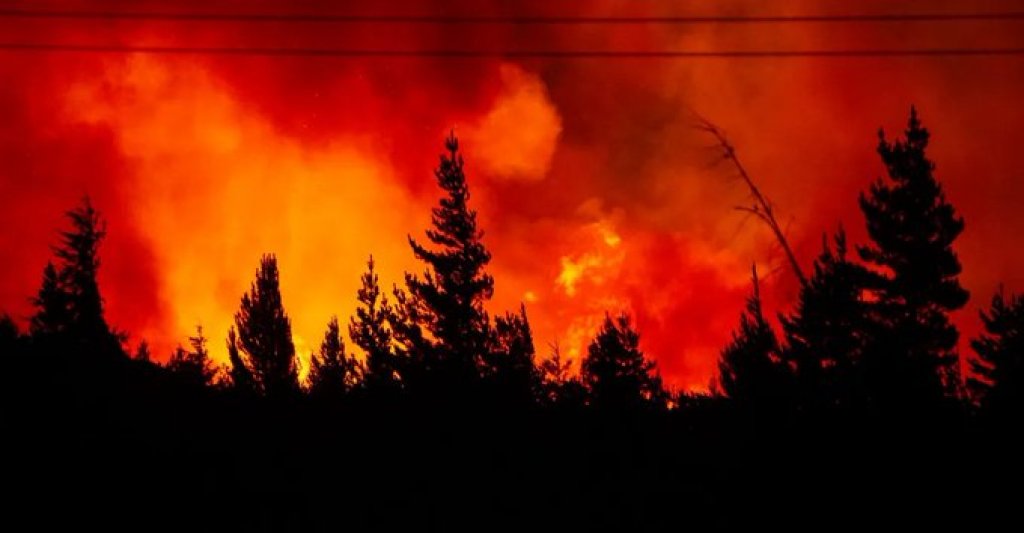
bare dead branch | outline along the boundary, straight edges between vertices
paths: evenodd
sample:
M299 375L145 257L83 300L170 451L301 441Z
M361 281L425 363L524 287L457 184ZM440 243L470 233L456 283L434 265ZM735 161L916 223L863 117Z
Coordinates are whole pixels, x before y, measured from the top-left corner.
M765 196L747 172L737 155L735 149L722 130L706 119L695 113L694 114L698 121L696 128L711 135L716 141L723 158L731 163L747 187L750 194L755 203L752 207L742 206L736 206L735 209L753 214L763 221L773 233L786 256L794 274L802 286L807 286L807 279L794 255L782 228L776 219L771 201Z

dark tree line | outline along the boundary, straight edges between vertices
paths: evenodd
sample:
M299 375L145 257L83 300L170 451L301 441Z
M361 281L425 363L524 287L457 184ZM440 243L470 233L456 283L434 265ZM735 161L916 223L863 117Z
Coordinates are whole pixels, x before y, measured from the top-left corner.
M470 401L474 398L524 407L540 400L549 403L571 398L573 402L612 406L665 406L668 399L654 366L639 349L637 333L626 316L608 318L582 361L580 378L573 377L561 357L539 365L525 306L492 318L484 308L492 296L494 280L486 271L491 255L482 242L483 232L478 229L456 137L449 136L435 176L444 195L433 212L432 227L426 231L429 247L410 237L411 252L426 266L421 274L407 274L403 287L394 286L392 301L382 292L371 256L357 294L358 307L347 328L348 340L365 355L361 359L348 349L340 321L331 317L319 350L311 356L307 384L300 383L299 362L292 339L290 320L280 293L280 276L275 255L263 255L250 289L244 294L227 337L228 365L219 370L211 360L201 325L185 347L177 347L165 367L186 382L231 390L239 394L275 398L295 397L304 391L315 397L338 399L354 393L387 396L401 394L447 401ZM45 351L124 353L123 339L106 325L96 276L99 264L98 251L104 232L103 223L87 198L67 215L72 223L55 252L58 262L46 266L26 342ZM12 344L23 339L12 320L4 320L4 335ZM134 358L148 361L145 344Z
M810 412L839 408L885 411L950 409L958 400L985 404L984 398L1004 394L990 390L1016 390L1014 367L1024 356L1013 339L1022 324L1019 313L1012 311L1018 299L1013 297L1009 305L1001 294L995 298L991 312L981 314L988 333L972 343L980 359L971 363L976 376L969 379L970 390L964 389L957 349L958 333L948 314L965 306L969 295L959 282L961 266L952 245L965 226L933 174L934 165L926 156L929 135L913 107L904 138L890 143L880 131L878 151L888 176L875 182L859 199L870 242L856 249L861 262L849 258L845 232L840 229L830 243L827 236L807 284L802 287L795 310L780 316L783 337L779 339L761 312L755 272L754 292L735 338L722 354L722 389L735 400L763 405L780 402Z
M1019 383L1024 357L1019 340L1024 314L1020 296L998 294L982 317L987 333L971 342L977 354L966 387L959 371L958 334L948 314L963 307L969 297L958 281L961 267L952 245L964 226L934 175L934 164L926 157L929 135L913 109L903 138L890 142L880 131L878 151L887 173L859 197L870 240L852 259L844 230L826 238L792 312L780 314L778 332L763 313L755 269L752 293L733 338L721 354L718 390L738 405L816 413L837 409L879 409L935 408L964 399L980 407L1019 408ZM410 395L452 400L483 397L518 405L567 403L606 409L665 408L687 402L665 391L655 365L639 349L639 336L626 315L607 316L574 375L556 348L550 358L538 361L525 306L492 318L485 308L493 293L494 279L485 271L491 257L477 223L457 138L449 136L434 176L443 194L433 212L426 245L409 236L410 249L425 269L392 289L390 300L381 288L372 256L357 294L358 308L345 329L336 317L329 321L321 347L311 358L307 384L302 384L289 321L281 296L276 258L265 254L249 291L243 295L227 340L229 365L220 371L211 362L202 328L172 355L166 367L187 381L265 397L298 396L304 389L313 396L340 398L351 394ZM106 227L88 199L67 214L71 225L54 250L55 261L46 265L27 335L22 335L8 317L0 325L4 347L106 355L122 353L124 336L106 324L97 278L100 246ZM364 357L348 350L344 333ZM136 358L149 358L143 343Z
M880 134L878 150L887 173L859 198L870 242L852 248L843 229L825 238L793 308L778 316L778 328L763 310L757 273L737 330L720 355L716 394L673 393L664 388L655 363L640 350L640 335L627 315L608 313L580 361L566 360L555 344L546 358L537 352L525 306L492 316L486 311L496 282L486 271L491 257L477 223L457 139L450 135L434 175L442 193L424 241L409 237L410 248L424 268L389 289L382 288L371 256L356 295L356 313L346 321L330 316L321 344L303 373L292 338L275 255L264 255L227 333L228 364L214 364L201 326L159 366L144 343L130 357L122 334L107 324L97 278L104 224L88 199L74 209L44 274L25 333L7 315L0 318L0 423L6 430L5 478L20 489L41 482L49 492L67 486L68 501L86 498L100 480L128 498L176 483L157 515L193 526L210 511L225 529L281 530L354 528L451 529L454 523L477 528L494 520L521 530L546 525L576 529L674 530L681 519L707 530L758 524L771 517L844 510L836 516L870 519L863 506L889 497L920 523L943 500L965 510L992 508L990 476L1012 471L1019 448L1002 438L979 441L962 426L1014 430L1024 409L1024 297L999 292L981 317L986 331L971 343L975 353L965 380L959 373L958 334L948 316L967 302L953 245L963 226L925 157L929 134L913 111L904 137L891 142ZM950 449L964 450L974 468L951 468ZM939 525L948 526L946 512L934 514Z
M348 326L349 339L365 353L363 362L347 352L336 317L330 321L320 351L312 356L308 387L310 394L343 396L350 393L405 394L451 402L476 398L526 407L541 397L558 402L564 390L574 389L570 395L583 397L575 390L587 391L586 402L611 407L666 406L668 397L656 375L655 366L638 348L639 336L626 316L606 320L581 366L582 380L576 381L561 368L546 376L535 360L536 354L525 306L492 319L484 308L493 293L494 279L485 271L491 255L482 242L483 232L477 227L476 212L469 207L470 194L457 139L450 135L434 175L444 195L432 212L432 227L426 231L429 247L409 237L412 253L426 265L422 274L406 274L404 287L393 288L393 303L382 293L372 256L357 295L358 307ZM244 296L228 341L231 365L225 385L266 396L288 395L298 391L297 362L279 289L276 258L265 255L251 290Z

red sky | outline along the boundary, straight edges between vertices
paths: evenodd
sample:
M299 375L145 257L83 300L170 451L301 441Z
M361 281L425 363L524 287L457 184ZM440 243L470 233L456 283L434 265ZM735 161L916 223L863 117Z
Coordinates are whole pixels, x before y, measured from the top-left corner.
M1020 158L1024 57L691 59L519 59L359 58L0 52L0 252L0 308L23 318L65 211L87 192L109 220L101 282L111 323L151 342L160 357L202 322L216 351L263 252L278 253L285 301L303 354L315 347L331 314L350 315L359 275L373 252L386 285L400 281L401 271L418 270L405 235L422 235L438 193L431 172L450 128L462 138L467 170L497 280L494 313L526 303L541 355L553 341L577 359L605 310L631 312L639 324L643 344L672 386L704 389L749 291L750 264L768 273L765 290L772 310L788 309L795 287L767 231L732 208L748 202L745 191L694 124L694 109L726 130L751 174L773 200L804 265L818 252L822 233L844 224L855 242L864 238L855 195L883 172L875 152L877 129L900 133L913 103L934 135L930 152L949 198L968 221L958 245L972 302L956 319L968 335L977 330L976 313L1000 283L1024 291L1024 251L1015 243L1024 230L1024 159ZM688 50L1024 47L1024 21L741 25L577 26L364 24L41 20L0 17L2 41L187 46L508 50ZM28 8L284 13L617 16L851 14L849 2L721 2L715 11L663 2L404 2L387 6L318 2L59 2L3 3ZM858 13L1006 11L1016 2L870 2L857 3Z

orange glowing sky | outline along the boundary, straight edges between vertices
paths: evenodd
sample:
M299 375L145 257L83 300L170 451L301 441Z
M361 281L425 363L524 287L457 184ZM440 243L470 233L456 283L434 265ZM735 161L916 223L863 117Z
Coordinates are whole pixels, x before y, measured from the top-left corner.
M213 340L215 354L263 252L278 254L284 297L302 355L317 346L330 315L349 316L367 255L374 254L384 285L400 282L403 270L420 271L407 246L406 234L421 235L437 196L432 174L444 135L453 128L463 141L468 175L497 281L493 313L526 303L541 355L554 343L577 359L606 310L631 312L640 327L644 347L673 387L705 389L748 292L750 264L760 264L771 308L785 311L796 290L767 231L731 208L746 201L744 189L717 159L710 139L695 129L692 109L724 128L782 216L797 254L805 264L819 251L821 234L843 224L856 242L864 237L855 194L883 172L874 152L878 127L898 133L913 102L933 134L932 155L949 197L968 221L958 247L973 302L957 321L968 335L977 329L975 313L1000 283L1024 290L1024 249L1015 245L1024 228L1024 160L1017 155L1024 136L1024 61L1021 57L712 59L385 59L125 54L0 53L0 223L0 308L23 318L65 210L87 191L110 222L101 280L110 321L164 356L200 322ZM534 49L814 49L870 47L1024 46L1024 23L983 22L757 26L431 27L265 23L21 20L0 19L0 33L7 42L112 42L156 45ZM528 15L736 15L849 13L847 2L790 2L784 8L759 2L722 2L715 12L662 2L523 3L418 1L389 6L389 13ZM371 6L341 3L225 2L199 4L131 2L131 9L367 13ZM963 11L963 2L909 2L898 11ZM33 7L126 8L120 3L32 2ZM858 2L864 13L893 13L891 2ZM973 2L971 11L1012 9L1014 2Z

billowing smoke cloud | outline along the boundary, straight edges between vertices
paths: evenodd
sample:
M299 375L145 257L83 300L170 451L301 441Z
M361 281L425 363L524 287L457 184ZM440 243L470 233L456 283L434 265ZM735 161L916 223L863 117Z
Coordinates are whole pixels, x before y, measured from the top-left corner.
M24 317L64 211L88 192L110 220L101 281L112 321L165 354L199 322L213 339L215 352L263 251L279 254L284 295L302 352L314 348L330 315L348 316L365 259L374 253L386 285L400 281L403 270L419 271L404 238L424 230L437 195L432 173L444 134L453 129L462 138L469 176L498 282L493 311L527 305L542 355L552 343L578 361L605 311L629 311L641 327L642 342L673 386L703 389L714 374L717 351L727 340L749 288L750 265L758 262L771 308L785 310L796 288L768 232L732 207L748 203L745 191L707 137L694 128L694 109L726 130L749 171L771 197L804 264L817 254L822 234L844 224L855 241L864 239L855 194L883 172L874 153L878 126L893 136L902 130L909 104L916 103L934 134L932 153L949 196L968 221L959 247L974 305L983 304L998 282L1024 289L1024 250L1011 244L1024 227L1020 158L1024 62L1016 58L902 58L725 60L349 58L1 53L0 62L0 193L0 246L0 308ZM1021 26L1013 23L913 23L819 25L441 26L135 21L4 20L0 28L10 41L110 42L202 46L289 46L394 49L797 49L992 46L1023 46ZM387 7L389 13L511 15L704 15L677 4L599 2L587 7L496 2L436 3L422 1ZM864 13L956 10L952 2L896 8L885 2L858 3ZM218 11L294 12L300 8L279 2L216 5ZM766 14L780 7L732 1L716 8L721 15ZM847 13L849 3L787 4L788 13ZM303 10L379 14L366 4L323 3ZM189 11L214 10L206 6L145 1L129 8ZM966 332L975 330L974 308L958 317ZM972 9L1007 9L1009 2L992 2Z
M546 178L556 148L561 128L561 119L556 108L547 95L544 83L536 74L530 73L515 65L503 64L500 68L502 88L493 105L477 125L469 127L466 135L475 160L484 172L496 179L537 181Z

